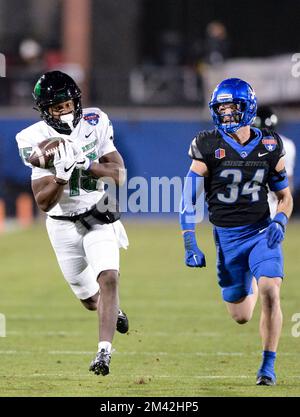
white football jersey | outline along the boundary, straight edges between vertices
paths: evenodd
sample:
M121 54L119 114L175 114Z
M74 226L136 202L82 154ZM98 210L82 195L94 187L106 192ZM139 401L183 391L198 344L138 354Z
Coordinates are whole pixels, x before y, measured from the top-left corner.
M97 161L100 157L111 152L116 151L113 141L114 138L112 125L106 113L97 108L86 108L80 121L70 135L61 134L43 121L40 121L26 128L18 133L16 137L21 158L26 165L32 168L31 180L33 180L51 175L55 175L55 168L48 169L44 169L32 166L27 160L34 147L39 143L48 138L55 137L61 137L80 145L84 153L89 159ZM70 215L82 213L88 209L98 201L104 193L103 184L101 180L93 178L85 171L76 168L73 172L70 181L64 188L63 194L59 202L47 213L50 215Z

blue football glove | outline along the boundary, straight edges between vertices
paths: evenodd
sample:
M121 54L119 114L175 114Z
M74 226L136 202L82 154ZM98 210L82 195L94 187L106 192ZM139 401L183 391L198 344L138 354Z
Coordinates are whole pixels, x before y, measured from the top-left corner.
M288 221L288 220L287 216L283 213L281 212L276 214L276 215L266 230L267 244L270 249L274 249L283 241L285 233L285 227Z
M205 256L199 248L198 248L196 240L195 233L193 232L185 232L183 236L184 237L185 257L185 264L190 267L205 267L206 265Z

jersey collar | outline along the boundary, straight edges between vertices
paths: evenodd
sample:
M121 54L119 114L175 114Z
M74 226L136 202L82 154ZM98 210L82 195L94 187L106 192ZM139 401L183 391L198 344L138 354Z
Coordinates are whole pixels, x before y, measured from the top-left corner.
M255 132L255 137L249 142L246 145L242 145L236 142L235 140L220 129L217 129L218 131L229 146L231 146L242 158L246 158L254 149L258 144L260 141L262 137L262 133L260 129L253 127L250 128Z

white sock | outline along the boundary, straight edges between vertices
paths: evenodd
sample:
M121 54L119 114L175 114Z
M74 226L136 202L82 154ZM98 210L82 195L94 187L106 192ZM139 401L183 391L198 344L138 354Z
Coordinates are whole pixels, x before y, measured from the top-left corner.
M106 352L111 353L112 345L110 342L104 341L102 341L98 343L98 351L101 351L103 348Z

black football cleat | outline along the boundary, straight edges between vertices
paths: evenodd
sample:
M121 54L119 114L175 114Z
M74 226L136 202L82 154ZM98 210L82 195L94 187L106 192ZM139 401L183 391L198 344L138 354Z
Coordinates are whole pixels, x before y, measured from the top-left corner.
M257 377L256 385L272 386L276 385L276 380L270 377L262 375L262 376Z
M116 330L121 333L123 334L128 332L129 328L129 322L127 316L123 311L119 309L117 322L116 326Z
M104 376L108 374L109 374L109 368L111 357L111 355L103 349L99 352L97 352L96 357L91 363L89 369L89 371L91 371L98 375L102 374Z

